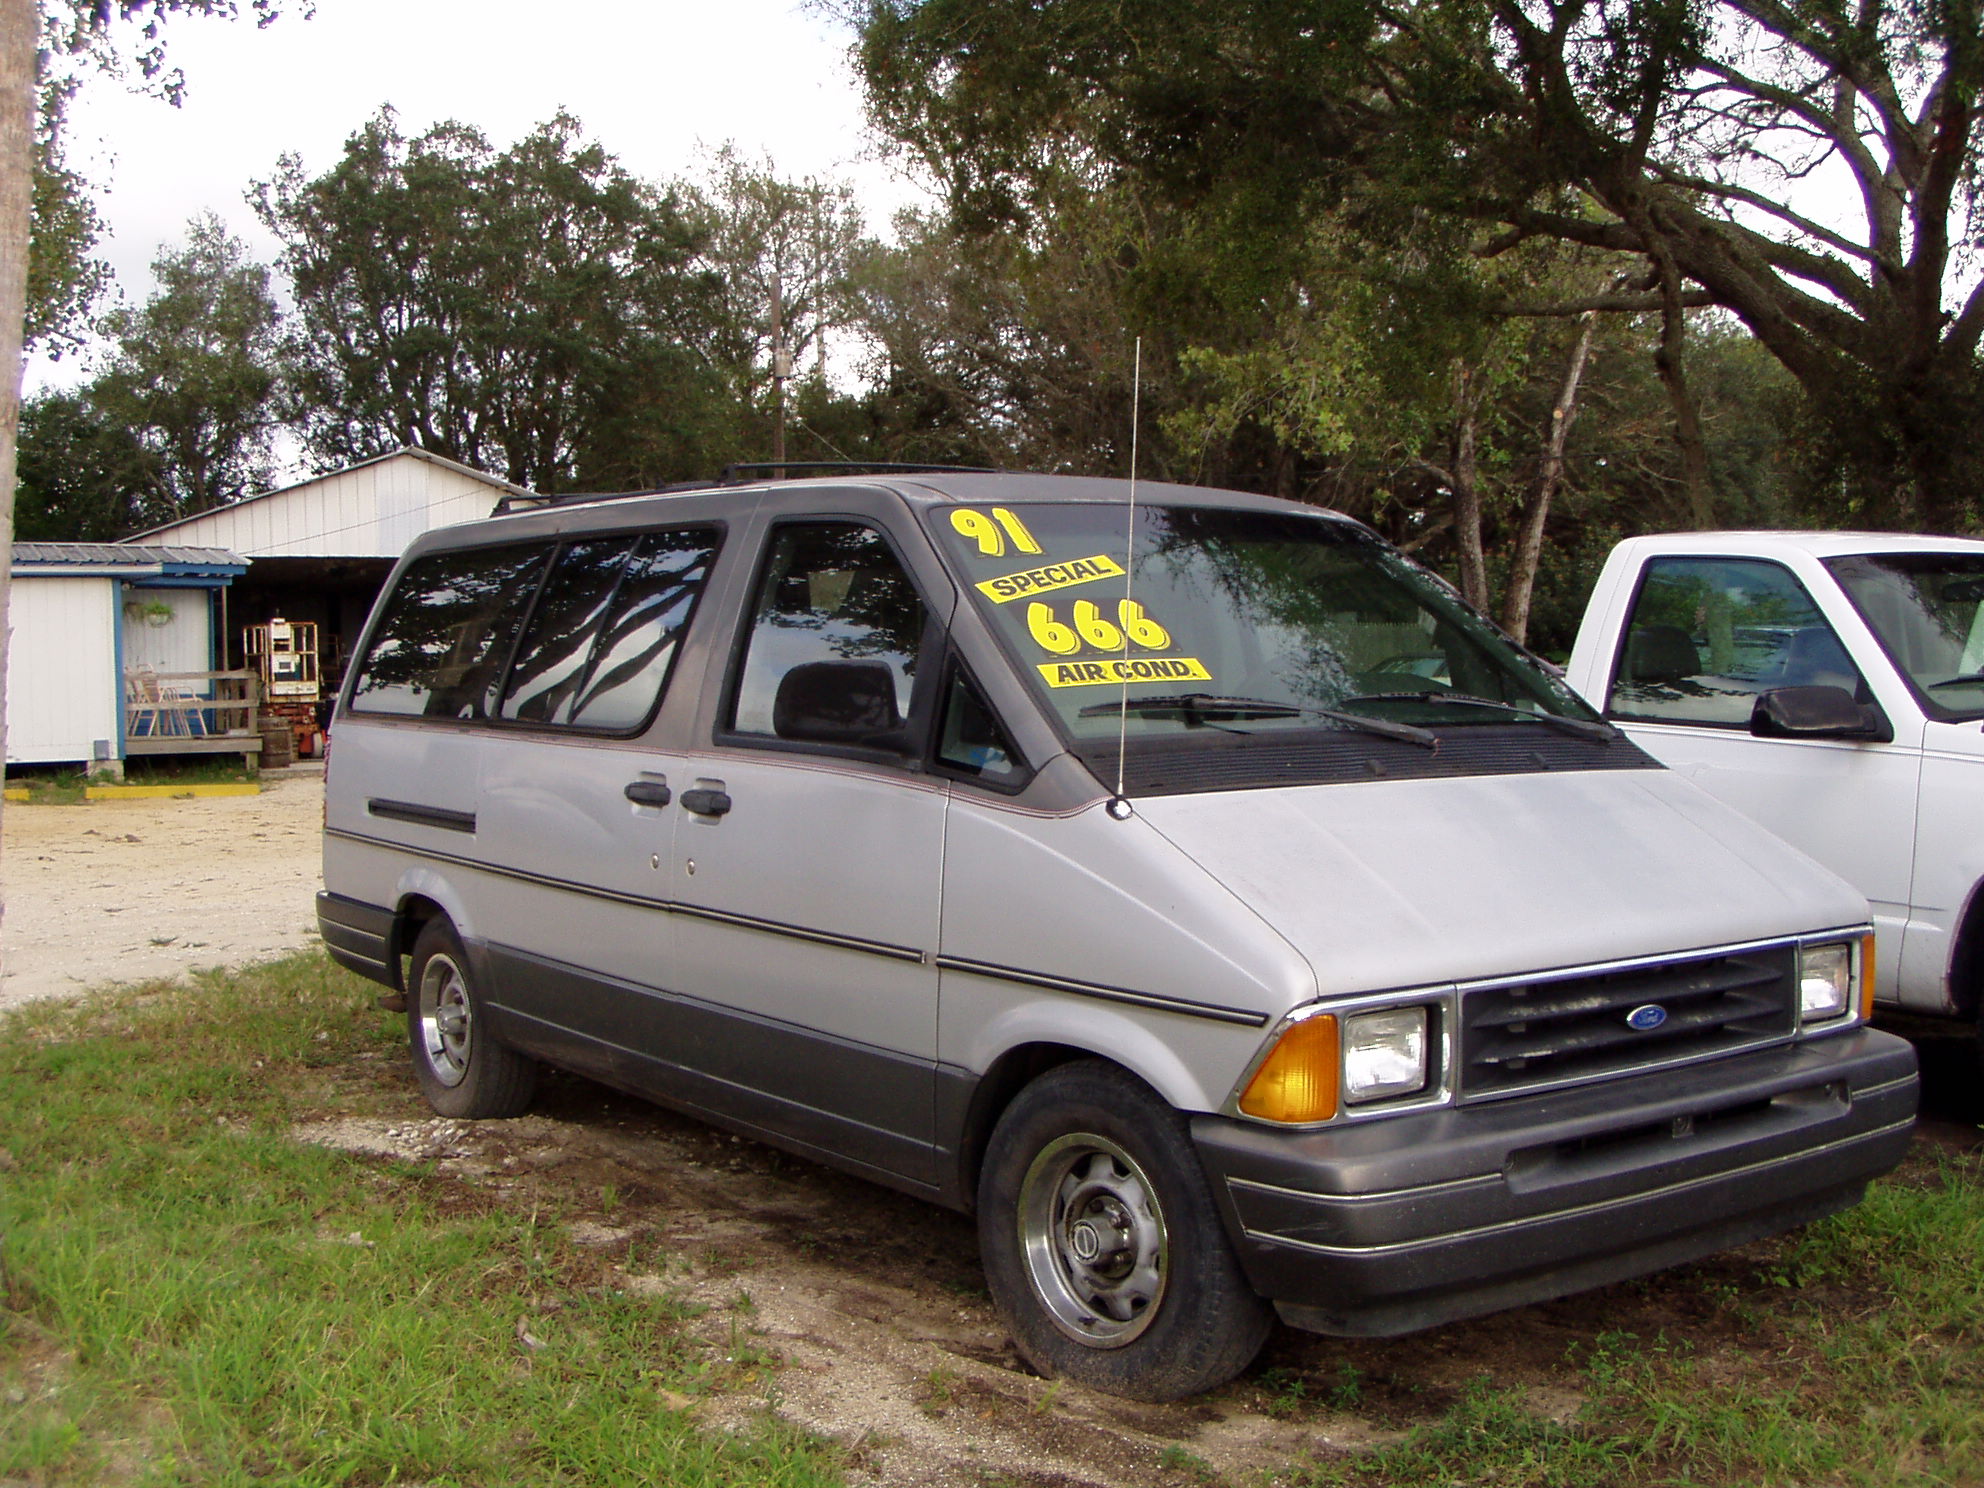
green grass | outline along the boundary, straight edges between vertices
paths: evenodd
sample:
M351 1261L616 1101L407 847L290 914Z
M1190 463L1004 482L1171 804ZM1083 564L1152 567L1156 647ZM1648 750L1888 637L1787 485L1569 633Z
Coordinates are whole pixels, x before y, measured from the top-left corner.
M757 1413L734 1434L706 1423L704 1403L733 1389L759 1399L778 1361L753 1344L746 1315L719 1341L679 1303L624 1293L598 1254L569 1240L564 1217L413 1165L350 1156L295 1141L296 1123L342 1114L413 1118L397 1025L371 1007L373 989L313 953L199 983L114 990L70 1006L34 1005L0 1021L0 1483L176 1485L809 1485L841 1482L857 1459ZM1630 1287L1584 1312L1619 1330L1583 1337L1547 1383L1577 1406L1567 1421L1540 1411L1524 1380L1478 1378L1388 1446L1294 1460L1273 1481L1288 1488L1613 1488L1984 1484L1984 1164L1974 1157L1918 1158L1851 1212L1727 1262ZM1259 1410L1295 1424L1388 1409L1385 1354L1322 1355L1315 1365L1258 1371ZM917 1402L940 1419L961 1403L957 1378L933 1369ZM1212 1481L1186 1440L1161 1465Z
M198 784L214 784L252 782L260 778L259 767L245 762L242 755L237 753L187 756L139 756L126 759L125 783L133 785Z
M841 1481L837 1453L767 1418L739 1434L701 1428L689 1412L698 1399L772 1367L768 1356L711 1348L686 1327L681 1307L616 1291L566 1238L557 1215L512 1213L478 1190L409 1165L356 1158L294 1141L291 1126L367 1099L330 1075L397 1048L392 1026L371 1009L367 988L314 953L187 987L116 990L74 1007L30 1007L0 1024L0 1481L34 1484L819 1484ZM382 1086L373 1098L404 1114L404 1096Z
M1778 1258L1744 1287L1702 1287L1716 1307L1701 1327L1682 1334L1602 1334L1573 1351L1571 1384L1586 1400L1573 1421L1561 1425L1539 1417L1516 1391L1479 1378L1451 1410L1396 1445L1369 1454L1309 1463L1291 1480L1308 1488L1446 1488L1450 1484L1564 1488L1669 1484L1765 1485L1977 1485L1984 1478L1984 1175L1976 1158L1929 1160L1906 1180L1878 1183L1861 1206L1778 1244Z
M85 801L84 790L92 782L82 770L73 766L10 766L5 773L5 783L8 788L26 789L30 794L27 804L48 805L66 805L79 804Z
M233 784L260 781L259 768L234 755L141 757L127 760L122 783L108 777L93 779L77 766L12 766L6 772L6 786L28 790L30 805L71 805L85 803L85 788L92 784L175 785Z

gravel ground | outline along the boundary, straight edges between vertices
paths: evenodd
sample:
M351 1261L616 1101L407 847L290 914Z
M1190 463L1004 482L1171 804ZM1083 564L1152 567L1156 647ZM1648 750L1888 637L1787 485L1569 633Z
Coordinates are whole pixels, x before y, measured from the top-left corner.
M0 1009L38 998L68 996L104 982L178 976L199 968L237 965L307 946L315 941L314 895L321 883L322 763L305 762L262 775L263 792L256 796L91 802L68 806L8 804L0 818L0 894L4 894L4 919L0 921Z

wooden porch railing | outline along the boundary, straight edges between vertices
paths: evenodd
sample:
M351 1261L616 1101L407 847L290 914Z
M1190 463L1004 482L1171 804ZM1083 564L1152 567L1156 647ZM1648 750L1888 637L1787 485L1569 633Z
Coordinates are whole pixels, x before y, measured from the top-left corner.
M258 726L259 679L253 671L158 673L142 668L126 673L125 732L127 754L223 752L259 753L260 745Z

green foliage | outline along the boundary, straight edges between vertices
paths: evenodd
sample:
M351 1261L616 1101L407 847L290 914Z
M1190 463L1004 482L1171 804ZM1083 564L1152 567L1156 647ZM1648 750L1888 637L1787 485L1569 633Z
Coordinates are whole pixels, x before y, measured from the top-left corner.
M1830 468L1846 476L1867 520L1957 527L1983 520L1984 453L1947 433L1984 416L1984 289L1961 282L1964 224L1981 206L1976 102L1984 85L1984 22L1974 7L1884 6L1866 12L1648 0L1529 4L1444 0L1404 7L1219 0L1124 7L1103 0L869 0L861 12L861 56L873 117L937 171L964 225L1042 222L1061 159L1084 159L1091 175L1211 219L1249 223L1252 261L1272 265L1326 224L1351 223L1373 244L1403 241L1409 254L1429 228L1465 235L1483 256L1543 238L1615 256L1631 284L1604 298L1613 308L1670 309L1686 297L1727 308L1793 377L1822 416ZM1798 193L1823 164L1860 188L1863 219L1842 230L1819 228L1798 213Z
M248 259L246 248L210 213L191 221L185 245L162 252L152 265L156 289L142 307L119 309L104 317L99 328L116 348L88 386L87 399L110 425L129 430L152 457L147 504L161 522L224 505L266 484L270 475L280 317L267 268Z
M103 229L90 182L67 165L62 134L67 105L89 70L126 80L135 72L139 85L176 105L185 91L183 74L166 64L165 26L174 15L196 15L232 19L244 12L240 0L49 0L40 6L41 44L24 348L58 357L81 346L89 313L109 283L109 267L93 255ZM272 23L284 8L281 0L251 0L246 9L261 26ZM311 0L304 0L298 8L307 16L314 10Z
M45 0L41 7L44 66L59 82L72 83L76 75L71 64L80 62L114 78L129 79L134 70L139 84L169 102L177 105L186 87L182 72L168 65L166 42L168 22L181 15L233 20L248 13L260 27L269 25L287 8L306 17L314 14L314 0L301 0L288 6L281 0L179 0Z
M271 469L279 314L265 268L248 260L245 249L211 214L192 221L185 245L163 251L153 264L155 291L141 307L114 310L98 326L113 346L91 380L76 392L47 392L23 405L18 444L17 533L24 539L106 541L238 499L267 481Z
M328 466L365 458L411 443L539 490L608 489L653 484L703 469L734 441L737 411L726 395L721 317L713 310L715 277L697 265L698 226L678 196L634 178L563 113L502 152L468 125L449 121L408 140L387 108L349 138L339 164L312 180L294 156L256 190L257 212L281 241L297 307L289 350L291 410L312 457Z
M854 300L851 277L865 242L863 219L850 186L810 178L796 182L780 179L769 162L753 164L727 146L715 154L710 184L700 206L700 262L712 272L721 333L731 342L722 360L739 374L738 393L748 399L770 382L772 347L772 313L775 291L780 307L781 342L799 373L811 362L813 377L824 383L830 334L849 328Z
M28 352L42 350L57 358L79 345L87 315L109 280L109 267L93 255L103 229L86 181L66 164L60 130L68 92L53 85L42 88L35 143L24 345Z
M151 497L158 484L157 460L128 427L109 418L83 393L48 391L22 403L18 435L18 476L15 506L15 536L21 541L114 541L166 519Z

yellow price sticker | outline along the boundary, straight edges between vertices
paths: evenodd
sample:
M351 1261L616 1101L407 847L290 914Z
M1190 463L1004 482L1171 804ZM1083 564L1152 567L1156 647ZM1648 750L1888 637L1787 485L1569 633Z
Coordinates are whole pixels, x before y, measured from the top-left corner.
M985 557L1002 557L1009 543L1019 552L1038 555L1043 551L1036 540L1018 516L1007 508L994 507L989 518L985 513L972 509L960 509L952 512L950 518L954 530L977 545L979 555Z
M1199 659L1187 657L1155 657L1146 658L1038 663L1039 671L1050 688L1058 688L1148 682L1211 681L1211 675Z
M975 586L995 603L1001 604L1023 597L1061 589L1099 579L1123 576L1124 570L1106 554L1097 555L1039 567L980 582Z

